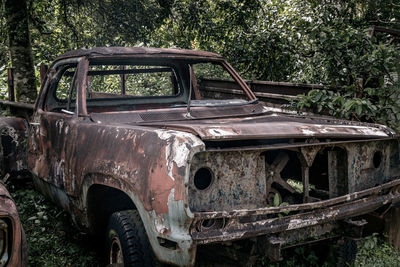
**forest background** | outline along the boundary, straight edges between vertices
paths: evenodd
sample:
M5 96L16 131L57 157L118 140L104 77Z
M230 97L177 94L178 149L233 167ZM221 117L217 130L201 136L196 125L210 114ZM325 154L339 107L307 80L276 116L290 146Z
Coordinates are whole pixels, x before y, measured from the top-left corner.
M20 97L21 101L32 102L39 85L39 65L51 63L57 55L73 49L98 46L134 46L173 47L206 50L221 54L236 68L245 79L303 83L323 84L327 90L313 90L291 102L290 107L298 110L305 108L339 117L355 120L382 123L399 130L400 126L400 34L400 0L201 0L1 0L0 11L0 99L7 99L7 68L16 67L18 58L34 68L27 81L33 93L25 98ZM15 192L14 199L20 200L19 209L25 219L32 266L44 265L50 261L45 256L54 255L61 266L71 261L71 254L83 250L78 246L58 247L51 242L64 242L52 235L44 236L51 224L43 224L39 233L36 223L44 220L43 216L58 217L63 215L30 189ZM366 243L373 252L377 242L375 237L371 237ZM18 43L28 45L27 54L18 53ZM48 253L42 254L45 244L42 239L50 239ZM396 256L396 262L400 263L400 256L388 248L385 253ZM28 36L17 30L26 22ZM388 29L392 32L375 31L376 27ZM393 259L383 258L383 267ZM15 24L19 14L21 19ZM83 263L81 258L74 258ZM60 249L51 254L55 248Z
M226 57L244 78L254 80L283 81L301 83L314 83L340 89L336 92L328 90L314 90L292 102L292 108L310 108L316 112L324 112L338 117L386 124L394 128L399 128L400 120L399 97L400 35L372 30L374 26L400 31L400 0L241 0L85 0L2 0L0 11L0 97L6 98L7 86L7 68L11 66L10 50L15 52L8 41L7 34L11 31L12 19L9 13L14 4L21 11L21 3L25 3L29 28L31 51L36 73L36 89L39 85L38 70L40 64L49 63L58 55L66 51L78 48L100 46L134 46L173 47L213 51Z

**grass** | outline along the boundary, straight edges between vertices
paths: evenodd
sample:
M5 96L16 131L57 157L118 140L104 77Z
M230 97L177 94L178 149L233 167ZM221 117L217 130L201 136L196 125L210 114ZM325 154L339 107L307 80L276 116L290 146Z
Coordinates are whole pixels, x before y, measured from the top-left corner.
M32 184L28 182L22 185L14 182L7 185L7 186L17 205L22 223L27 237L29 260L29 266L57 267L62 266L101 266L100 256L101 250L93 244L94 241L87 235L78 231L72 226L72 222L68 214L56 206L34 190ZM354 266L400 266L400 253L385 242L383 237L377 234L374 234L365 238L358 242L358 251ZM329 246L325 244L316 249L315 247L299 247L289 250L284 250L283 255L284 261L273 264L269 263L265 258L260 258L256 265L263 266L337 266L337 259L331 255L321 254L321 251L329 250Z
M34 190L32 184L28 183L23 186L8 183L8 188L17 205L21 221L25 230L28 246L29 266L41 266L45 267L62 266L100 266L100 262L95 247L91 245L91 241L90 237L83 233L78 232L72 225L72 222L68 214L56 206Z

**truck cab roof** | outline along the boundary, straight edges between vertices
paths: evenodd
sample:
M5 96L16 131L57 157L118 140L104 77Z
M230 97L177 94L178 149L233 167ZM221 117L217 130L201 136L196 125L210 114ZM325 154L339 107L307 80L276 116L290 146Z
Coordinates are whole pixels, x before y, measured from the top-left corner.
M103 57L114 56L123 56L146 55L154 55L174 57L174 56L192 58L196 58L198 57L203 58L222 59L222 56L211 52L190 50L173 48L160 48L138 47L95 47L97 48L80 49L69 51L57 57L56 60L74 57L80 57L85 56L90 58L99 56Z

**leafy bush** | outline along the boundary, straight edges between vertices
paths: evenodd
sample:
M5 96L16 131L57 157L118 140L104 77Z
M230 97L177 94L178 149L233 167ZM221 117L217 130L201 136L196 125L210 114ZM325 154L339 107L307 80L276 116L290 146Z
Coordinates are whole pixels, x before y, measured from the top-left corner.
M289 107L300 112L306 110L311 110L312 112L353 120L370 122L384 124L396 130L399 130L400 124L400 86L397 84L393 86L380 88L366 88L364 96L357 97L355 92L320 90L313 89L306 95L300 95L290 103Z
M397 130L400 126L400 109L399 102L400 84L398 77L400 66L400 46L395 43L388 42L389 35L381 34L371 36L366 23L358 23L351 22L347 25L338 17L328 20L322 17L312 23L313 28L318 25L318 29L312 28L309 36L316 36L308 52L312 54L305 65L312 68L297 74L298 79L312 80L323 84L332 90L312 90L306 95L301 95L290 103L291 108L300 111L305 108L314 112L352 120L383 123Z
M374 234L361 240L358 246L359 248L355 262L355 266L369 266L373 267L388 266L400 266L400 253L393 248L387 243L377 234Z

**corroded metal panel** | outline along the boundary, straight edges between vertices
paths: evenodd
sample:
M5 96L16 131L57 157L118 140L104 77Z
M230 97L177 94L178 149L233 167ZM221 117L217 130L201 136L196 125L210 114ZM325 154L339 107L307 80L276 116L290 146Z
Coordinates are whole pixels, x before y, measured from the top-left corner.
M298 117L273 114L267 114L263 116L254 116L230 118L221 118L198 120L175 121L171 122L155 123L148 122L147 125L170 128L193 132L200 136L204 141L232 140L255 139L272 139L295 138L389 138L393 133L389 130L384 128L372 127L368 125L344 124L339 121L331 122L322 119L318 120L309 120Z
M208 231L200 231L193 226L192 236L196 243L202 244L247 238L290 230L294 230L345 219L368 213L373 211L385 204L393 202L398 202L400 199L400 194L398 190L394 190L387 194L368 194L364 197L350 194L345 196L347 199L356 198L356 200L350 201L346 201L342 204L339 204L326 209L313 210L309 212L305 212L294 215L260 220L253 222L241 223L238 215L233 215L228 223L219 229L212 229ZM389 184L373 188L375 192L380 192L382 188L388 186L392 189L398 188L398 180L395 186ZM237 211L243 216L255 216L255 212L242 210L244 211ZM199 220L209 218L210 212L206 217L204 213L196 213L195 216ZM273 210L275 214L284 212L287 208L284 207ZM260 215L267 214L272 208L262 210L256 213Z
M8 256L7 266L25 267L28 263L27 252L28 248L27 247L24 231L22 227L14 200L11 197L4 184L0 181L0 219L4 225L0 226L2 228L6 228L8 233L10 233L9 238L11 238L10 242L7 246L11 244L10 250Z
M4 165L1 171L1 175L8 173L12 174L27 170L27 144L28 128L26 120L21 118L11 117L0 117L0 125L1 147L1 160Z
M192 161L191 166L189 185L189 206L192 211L229 211L238 207L248 209L258 208L266 206L266 186L265 163L265 157L259 153L249 152L240 152L208 153L205 152L196 154ZM212 181L209 187L203 190L196 188L194 181L195 173L201 168L209 168L213 173Z
M32 170L39 177L56 186L65 190L69 195L79 195L84 178L88 175L99 173L109 178L103 183L121 186L123 190L136 192L140 198L147 210L154 210L158 213L168 213L168 208L167 204L171 189L175 189L175 200L182 200L185 194L184 183L186 158L190 147L200 145L198 139L189 134L179 134L173 131L168 131L152 129L144 129L140 127L115 127L107 125L100 125L89 122L66 118L59 114L47 114L41 121L40 133L34 133L31 144L33 149L35 144L39 157L31 157L30 164Z
M155 57L172 56L181 56L192 59L198 57L203 57L221 59L223 58L219 55L214 53L203 51L199 51L180 49L151 48L143 47L97 47L99 48L81 49L67 52L59 56L56 60L73 57L79 57L86 56L90 57L101 56L109 56L113 57L124 56L133 56L138 55L142 57L148 55Z
M141 213L150 241L154 248L156 255L165 255L162 259L168 259L173 262L190 262L194 257L188 258L188 254L177 257L179 250L167 253L157 242L157 236L180 241L180 249L186 248L185 253L193 253L184 230L189 228L191 220L186 214L187 204L186 189L185 185L187 160L192 150L200 150L204 145L199 139L190 134L168 130L159 130L133 126L125 127L116 127L111 125L97 124L84 119L80 120L64 117L59 114L48 114L40 119L40 130L32 133L30 145L33 152L36 148L36 157L32 153L29 162L30 168L34 174L47 184L35 183L42 191L50 195L73 215L75 220L80 227L88 226L85 200L82 196L92 184L99 184L118 189L130 196Z
M346 149L348 154L348 166L351 166L348 170L348 178L349 182L348 187L349 192L355 192L389 181L392 177L400 174L400 162L398 156L398 141L381 141L379 142L369 142L367 145L358 143L350 144L346 145Z

